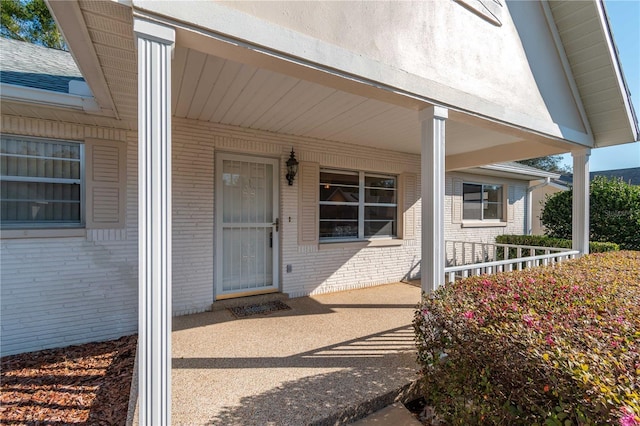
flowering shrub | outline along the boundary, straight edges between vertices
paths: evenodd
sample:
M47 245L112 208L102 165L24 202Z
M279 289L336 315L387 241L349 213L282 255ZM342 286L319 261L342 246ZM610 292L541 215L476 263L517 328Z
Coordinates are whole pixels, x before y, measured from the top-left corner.
M436 409L447 424L595 425L599 424L640 425L640 252L621 251L595 254L549 267L471 278L444 285L431 295L426 295L416 311L414 321L419 361L422 367L425 399Z

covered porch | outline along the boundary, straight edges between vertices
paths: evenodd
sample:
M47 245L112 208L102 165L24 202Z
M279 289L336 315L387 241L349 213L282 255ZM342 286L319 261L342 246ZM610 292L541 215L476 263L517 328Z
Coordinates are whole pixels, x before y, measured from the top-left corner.
M237 319L226 309L174 318L172 337L172 424L251 425L300 425L304 424L325 425L355 421L396 401L407 402L417 397L415 382L418 377L412 322L414 308L420 296L420 287L402 282L363 289L284 300L291 309Z
M519 114L505 114L502 119L490 118L501 105L488 105L484 115L482 102L436 84L423 86L424 81L337 48L331 58L344 62L344 68L292 54L290 49L312 48L313 41L302 38L291 44L286 32L265 34L271 46L224 31L203 21L180 19L180 5L168 2L149 3L135 10L113 3L52 4L73 50L80 53L87 43L91 50L80 64L99 103L137 131L137 170L139 267L140 401L142 422L167 423L170 417L169 401L173 400L174 417L181 404L175 405L177 394L189 389L187 376L175 375L172 393L170 368L185 365L184 371L223 362L224 356L183 353L193 361L180 361L182 347L197 344L198 338L179 331L171 334L173 307L183 296L199 292L215 300L222 244L213 209L220 205L213 162L222 154L260 156L272 160L275 185L279 190L273 222L271 245L280 260L273 260L272 290L294 293L305 274L295 275L300 269L325 259L323 281L341 281L333 273L374 245L367 241L348 242L329 259L327 245L318 244L318 163L336 169L384 172L397 177L412 175L413 196L398 197L397 208L398 235L385 244L414 248L406 262L421 262L422 291L429 292L441 285L445 276L444 196L445 172L493 163L574 151L574 248L578 254L588 252L588 153L593 141L584 116L577 120L583 132L571 132L559 125L548 125L544 131L530 131L538 124ZM318 350L334 351L335 345L351 341L346 335L341 342L327 342L321 347L297 348L295 353L303 355L305 369ZM293 149L301 163L298 177L290 187L285 180L287 156ZM311 228L303 227L300 214L306 202L310 200ZM405 76L391 84L380 77L384 74ZM350 74L352 59L367 73ZM420 289L410 291L412 307L419 299ZM248 370L238 364L227 367L229 371ZM173 276L181 276L179 292ZM300 295L312 293L308 288L300 288ZM331 362L327 374L340 366ZM251 28L246 22L238 28ZM300 363L300 356L289 359ZM197 208L209 208L202 214Z

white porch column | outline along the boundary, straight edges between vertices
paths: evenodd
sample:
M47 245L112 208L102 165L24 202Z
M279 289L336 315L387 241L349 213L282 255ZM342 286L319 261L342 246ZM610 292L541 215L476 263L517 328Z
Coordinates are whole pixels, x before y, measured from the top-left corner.
M175 38L174 28L135 18L134 31L137 39L138 57L138 152L139 290L139 338L138 342L139 394L139 425L170 425L171 411L171 276L172 219L171 210L171 136L170 91L171 51Z
M590 149L586 148L581 150L572 152L573 162L573 181L572 214L572 246L573 250L578 250L582 255L589 254L589 231L590 227L589 218L589 203L590 187L589 164Z
M448 117L448 109L437 106L432 106L419 112L419 119L421 123L421 188L422 210L421 222L422 226L421 273L421 287L423 291L428 292L435 290L444 281L445 255L444 228L445 176L445 122Z

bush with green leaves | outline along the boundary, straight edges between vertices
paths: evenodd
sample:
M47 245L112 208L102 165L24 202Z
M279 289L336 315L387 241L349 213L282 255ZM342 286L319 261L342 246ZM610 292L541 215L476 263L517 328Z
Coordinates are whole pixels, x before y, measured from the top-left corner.
M425 295L415 314L414 321L419 362L422 368L423 395L448 425L482 424L491 425L599 425L603 424L640 425L640 252L621 251L594 254L552 266L486 276L477 276L444 285L430 295Z
M590 240L594 241L618 243L622 250L640 250L640 186L633 186L619 179L609 179L597 175L590 184ZM571 239L572 225L572 189L557 193L546 198L541 220L546 229L546 234L551 237Z
M495 237L495 242L501 244L506 244L531 246L551 247L572 249L572 240L568 239L555 238L547 236L531 235L516 235L504 234ZM619 245L614 243L606 242L590 241L589 246L590 253L598 253L610 251L616 251L620 249ZM510 249L510 258L514 258L516 253L514 249ZM536 251L536 255L544 254L543 250L539 251ZM499 250L499 256L501 256L502 251Z

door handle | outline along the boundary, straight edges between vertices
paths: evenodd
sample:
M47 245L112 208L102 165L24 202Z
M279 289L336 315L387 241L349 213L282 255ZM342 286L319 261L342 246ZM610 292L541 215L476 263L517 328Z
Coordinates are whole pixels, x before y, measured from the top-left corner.
M278 232L279 230L279 218L276 218L274 223L271 225L275 226L275 231Z

